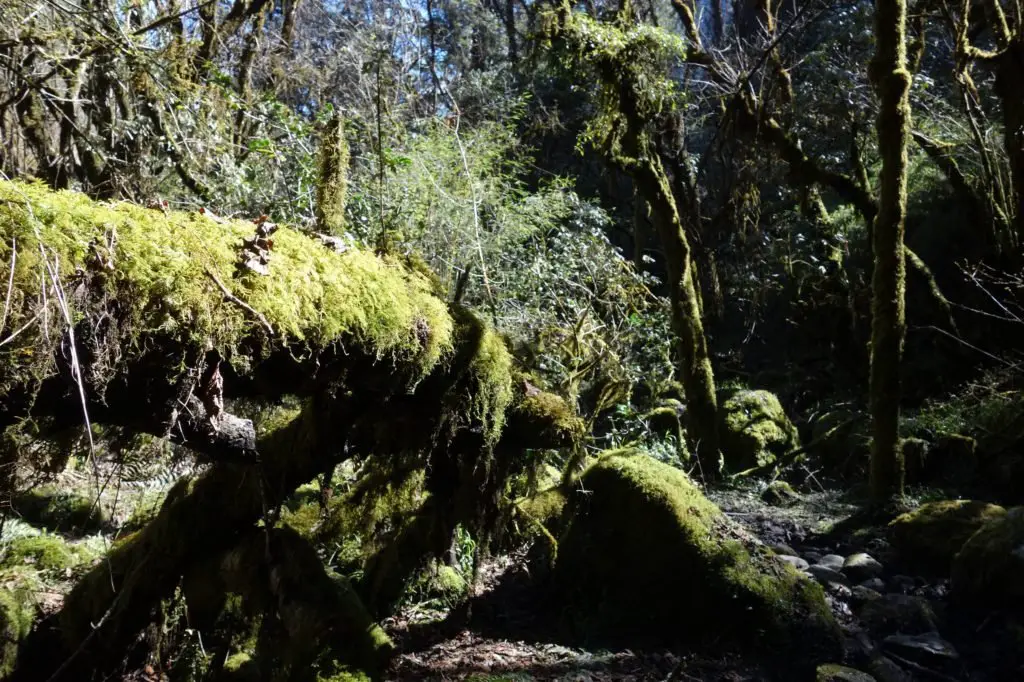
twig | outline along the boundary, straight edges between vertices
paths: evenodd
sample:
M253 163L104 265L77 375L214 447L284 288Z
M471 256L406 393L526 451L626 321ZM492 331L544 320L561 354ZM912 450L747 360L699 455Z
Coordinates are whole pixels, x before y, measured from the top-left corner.
M206 273L218 287L227 301L233 303L249 313L257 319L272 338L277 336L272 326L262 314L234 295L230 291L208 267Z

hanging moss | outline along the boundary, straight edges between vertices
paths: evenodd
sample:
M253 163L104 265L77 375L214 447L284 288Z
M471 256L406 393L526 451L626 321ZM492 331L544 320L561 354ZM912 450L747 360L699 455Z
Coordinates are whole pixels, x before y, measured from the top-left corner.
M335 114L324 131L319 157L320 166L316 197L316 211L317 227L321 232L332 235L340 235L345 227L345 213L350 152L345 136L344 119L339 115Z

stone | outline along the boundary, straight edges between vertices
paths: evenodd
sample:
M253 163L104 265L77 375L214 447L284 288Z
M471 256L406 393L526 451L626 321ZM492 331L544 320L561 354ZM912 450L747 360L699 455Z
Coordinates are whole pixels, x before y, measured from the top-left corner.
M900 561L907 566L932 576L943 577L949 576L954 558L971 536L991 521L1004 517L1007 512L1003 507L979 501L963 500L948 500L927 503L894 519L888 526L888 534Z
M837 570L821 564L816 564L808 567L807 571L816 581L823 585L827 585L830 583L847 584L847 580L845 576Z
M882 564L867 553L862 552L853 554L846 558L842 567L842 571L852 582L861 582L869 579L878 577L884 572L884 568Z
M762 501L771 506L784 507L791 506L800 501L800 497L788 482L782 481L775 481L771 483L762 491L761 496Z
M860 585L864 587L879 592L883 592L886 588L886 582L880 578L873 578L868 580L863 581Z
M914 578L903 575L893 575L888 582L888 589L893 592L908 593L916 587L916 582Z
M860 606L870 601L882 599L883 595L879 592L863 585L856 585L851 588L851 596L850 600L852 605L856 607Z
M871 632L877 636L881 636L898 633L916 635L935 631L937 629L935 613L926 599L896 593L884 594L880 599L868 599L861 604L857 614Z
M785 555L780 555L779 559L792 566L799 571L804 572L809 568L810 564L805 560L797 556Z
M798 557L801 555L789 545L782 543L777 543L769 545L769 546L775 554L782 556L793 556Z
M777 557L767 547L727 517L684 472L636 450L606 452L591 464L568 495L551 581L565 616L564 627L581 637L608 642L635 641L638 636L672 645L699 646L712 639L751 647L786 660L810 676L817 664L841 656L840 632L821 589Z
M845 558L843 556L836 554L827 554L820 559L817 563L828 567L838 571L842 568L845 562Z
M778 398L770 392L761 390L728 390L719 392L718 427L723 454L727 469L734 471L741 471L752 468L770 465L780 457L800 447L798 431L786 414Z
M809 562L813 564L818 563L821 559L823 555L822 553L817 551L811 550L806 550L799 554Z
M852 592L850 588L843 584L835 582L830 582L825 586L826 590L826 593L839 600L847 602L852 598Z
M959 654L952 644L943 639L935 632L916 635L896 634L885 637L881 646L897 655L923 665L942 665L959 658Z
M904 670L890 658L882 655L877 655L871 660L870 669L873 675L877 678L878 682L914 682L912 676Z
M836 664L826 664L818 667L816 677L816 682L877 682L876 678L869 674L852 668Z
M1024 612L1024 580L1020 580L1024 572L1024 507L1015 507L1004 516L991 521L978 530L964 545L952 563L951 597L959 602Z

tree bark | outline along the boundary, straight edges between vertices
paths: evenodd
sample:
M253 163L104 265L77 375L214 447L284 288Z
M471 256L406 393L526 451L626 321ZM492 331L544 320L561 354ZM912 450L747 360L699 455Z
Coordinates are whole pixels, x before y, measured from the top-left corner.
M873 442L870 467L871 497L876 502L883 502L903 493L903 463L898 430L901 390L900 368L905 330L905 279L904 238L907 196L907 151L910 127L909 93L911 77L906 67L906 0L876 0L876 53L870 68L870 77L881 101L877 127L882 164L878 213L875 219L872 244L874 256L870 385L870 405L873 422Z

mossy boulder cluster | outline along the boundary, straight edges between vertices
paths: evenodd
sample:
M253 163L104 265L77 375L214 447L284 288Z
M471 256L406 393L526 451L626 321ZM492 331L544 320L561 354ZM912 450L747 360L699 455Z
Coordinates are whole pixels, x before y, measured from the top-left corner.
M927 503L898 517L889 524L889 534L893 545L903 562L913 569L937 576L948 576L954 558L969 539L986 524L1004 517L1007 511L1000 506L979 501L961 500L949 500Z
M799 574L729 520L681 471L639 452L617 452L603 456L586 471L567 502L553 576L555 591L565 603L572 630L582 639L593 642L643 634L659 641L700 645L714 641L751 645L776 654L816 663L838 655L840 637L820 587Z
M778 398L771 392L760 390L721 391L719 398L719 434L726 468L732 472L770 465L783 455L798 448L800 444L798 431L786 414Z
M83 533L94 532L109 526L110 522L109 516L100 504L94 499L58 488L52 485L46 485L37 487L15 497L12 503L13 510L26 521L35 526L57 532L72 532Z

